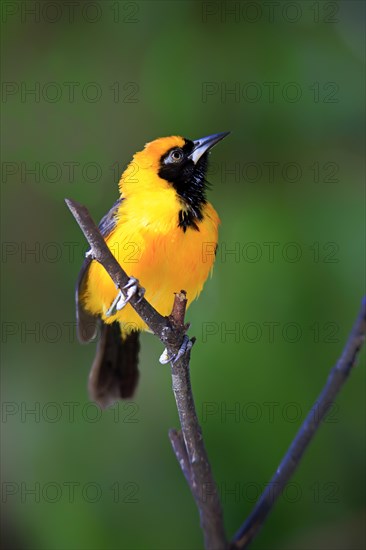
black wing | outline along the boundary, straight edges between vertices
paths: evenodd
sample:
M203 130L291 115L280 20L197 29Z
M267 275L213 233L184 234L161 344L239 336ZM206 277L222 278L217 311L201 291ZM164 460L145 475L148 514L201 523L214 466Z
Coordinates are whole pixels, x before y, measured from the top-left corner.
M75 293L76 311L77 331L78 337L80 342L88 342L94 339L97 334L98 322L98 318L85 310L80 300L80 295L82 291L84 280L92 261L92 257L86 257L79 273L76 285ZM116 225L116 214L123 199L119 198L105 216L101 220L98 227L103 237L106 238L114 229Z

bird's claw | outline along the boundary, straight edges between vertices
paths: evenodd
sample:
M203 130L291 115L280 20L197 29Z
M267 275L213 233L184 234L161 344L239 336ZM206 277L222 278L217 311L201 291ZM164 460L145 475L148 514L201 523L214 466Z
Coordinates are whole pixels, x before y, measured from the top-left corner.
M184 335L183 341L181 346L177 353L170 356L168 354L168 350L166 349L164 350L159 359L159 362L162 364L172 363L173 364L177 362L184 354L192 348L193 344L193 343L189 338L187 335Z
M85 258L89 258L93 259L95 258L93 253L92 249L89 249L85 254Z
M139 281L134 277L130 277L128 283L118 291L118 293L116 297L107 311L105 315L108 317L115 315L119 311L123 309L126 306L133 296L137 295L139 299L138 298L137 304L143 299L145 293L145 289L139 285ZM127 291L124 293L121 291L123 290Z

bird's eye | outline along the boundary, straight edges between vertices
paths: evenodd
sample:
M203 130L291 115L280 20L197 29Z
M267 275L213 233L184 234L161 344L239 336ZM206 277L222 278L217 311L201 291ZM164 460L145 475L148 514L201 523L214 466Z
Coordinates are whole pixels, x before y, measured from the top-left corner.
M178 162L182 160L183 156L183 152L179 149L174 149L170 154L168 158L170 162Z

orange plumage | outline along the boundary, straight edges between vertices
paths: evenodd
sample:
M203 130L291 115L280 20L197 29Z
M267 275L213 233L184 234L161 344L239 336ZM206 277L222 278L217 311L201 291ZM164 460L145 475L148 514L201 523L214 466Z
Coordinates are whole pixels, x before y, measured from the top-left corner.
M136 154L120 179L119 186L121 198L102 222L100 227L107 243L117 260L129 276L135 277L146 291L145 298L163 315L168 315L172 308L174 293L183 289L187 292L188 306L199 294L212 269L215 257L214 252L218 238L219 218L214 208L205 198L208 150L227 134L218 134L194 142L178 136L161 138L147 144L144 149ZM79 306L89 315L99 317L106 326L118 321L123 339L133 331L147 330L146 325L129 304L109 317L107 313L118 291L104 268L95 261L89 261L82 273L78 296Z

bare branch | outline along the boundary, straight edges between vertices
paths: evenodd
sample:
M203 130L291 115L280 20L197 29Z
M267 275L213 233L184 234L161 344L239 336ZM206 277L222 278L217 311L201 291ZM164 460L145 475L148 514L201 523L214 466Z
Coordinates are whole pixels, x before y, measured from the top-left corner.
M182 431L170 430L169 435L176 456L198 507L205 540L205 548L211 550L225 550L227 546L219 497L210 466L195 408L191 386L189 365L190 347L176 362L171 363L172 385ZM294 439L272 479L252 512L234 537L230 547L233 550L246 548L257 534L285 486L298 466L303 455L335 398L343 386L355 363L358 353L366 336L366 299L364 299L361 310L339 361L331 371L325 386ZM176 353L180 348L188 326L184 324L186 302L185 291L175 294L172 312L169 317L163 317L144 299L133 297L130 303L147 325L168 349L169 355ZM85 207L71 200L65 200L68 206L90 244L93 257L105 268L118 288L122 290L130 279L112 255Z
M177 361L171 364L172 386L181 425L183 438L190 467L189 476L189 483L191 491L200 513L201 527L205 536L205 547L217 550L224 550L227 546L225 536L220 500L205 447L201 429L196 413L191 386L189 364L190 353L188 352ZM176 295L171 317L173 324L180 330L184 330L184 321L186 302L185 293L181 292ZM182 468L181 456L176 453L178 461Z
M274 505L276 500L295 471L299 464L303 455L335 398L345 383L353 367L366 335L366 298L363 298L361 310L352 330L341 356L337 363L333 368L323 389L295 437L273 477L252 512L234 537L231 549L245 549L257 534Z
M222 512L217 490L203 441L202 432L197 417L191 388L189 368L190 346L187 351L176 362L171 364L172 384L182 430L182 432L170 431L169 436L175 453L199 509L201 525L204 535L206 550L224 550L227 546L223 523ZM184 290L176 294L171 315L167 318L162 316L144 298L140 301L138 297L132 297L130 304L154 333L168 349L169 355L175 354L180 348L188 326L184 324L184 320L187 301ZM72 200L66 199L66 203L83 232L90 245L92 257L104 267L118 288L122 290L127 283L129 278L112 254L85 207Z
M182 432L174 429L170 429L168 434L175 454L180 466L189 486L191 487L192 480L191 473L191 469L188 456L187 451L183 437Z

